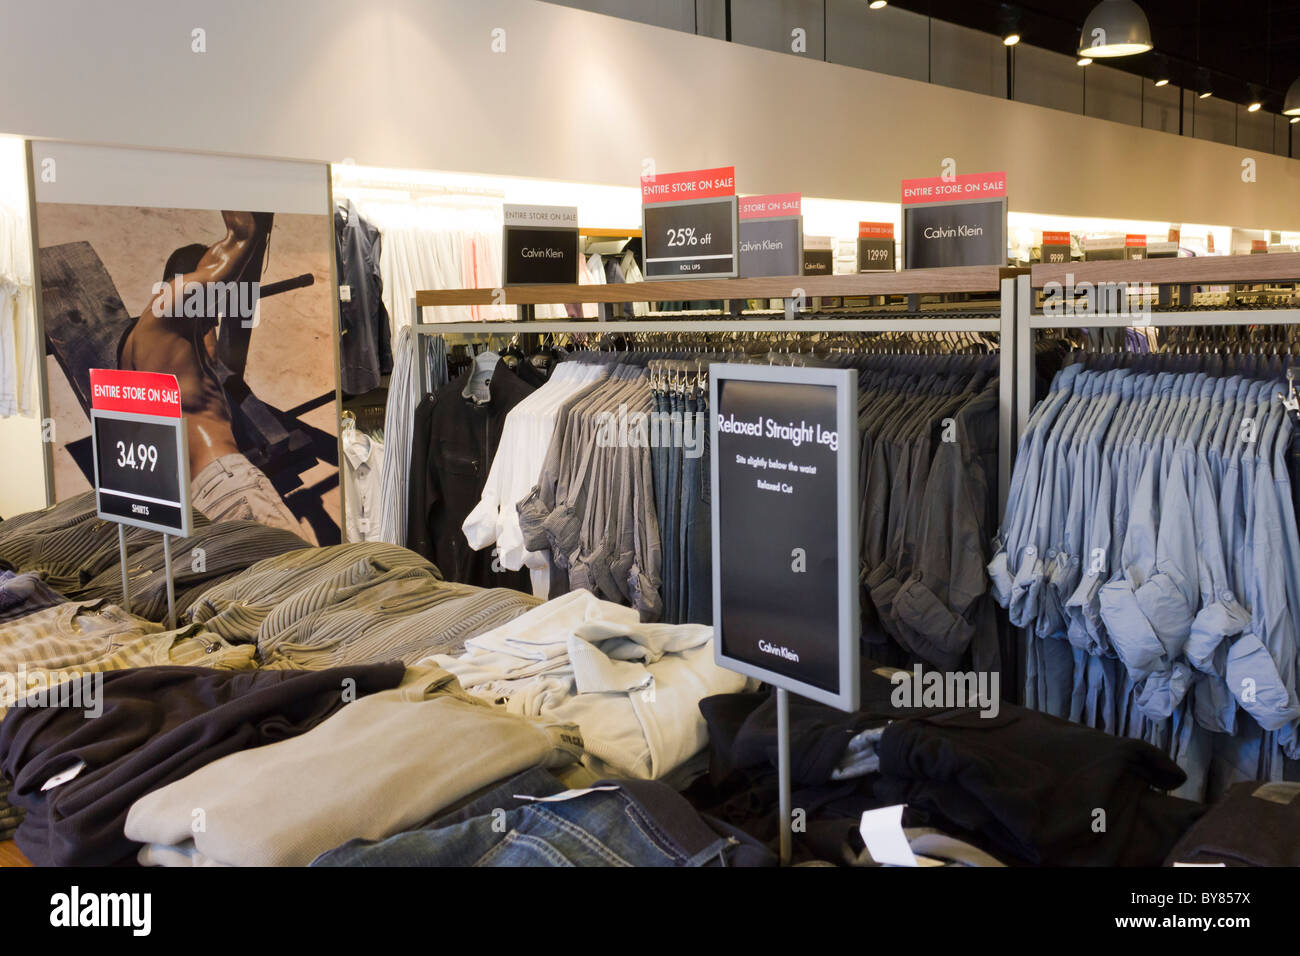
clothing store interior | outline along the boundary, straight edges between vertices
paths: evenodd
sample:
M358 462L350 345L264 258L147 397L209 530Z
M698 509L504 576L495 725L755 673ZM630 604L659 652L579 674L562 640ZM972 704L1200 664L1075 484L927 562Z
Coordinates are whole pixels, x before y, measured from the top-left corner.
M5 7L0 53L22 94L0 98L0 859L2 867L1073 867L1300 867L1300 15L1288 2L828 0L285 0L256 4L50 1Z

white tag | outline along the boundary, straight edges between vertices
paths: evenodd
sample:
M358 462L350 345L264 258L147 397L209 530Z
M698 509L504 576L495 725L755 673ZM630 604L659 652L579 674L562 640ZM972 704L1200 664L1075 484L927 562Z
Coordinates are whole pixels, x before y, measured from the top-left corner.
M341 284L339 287L339 296L341 302L351 302L351 290L349 284Z
M370 529L370 519L363 517L358 520L358 529L363 534L369 533Z
M66 783L77 777L86 766L85 760L79 760L76 764L66 770L54 775L47 780L41 788L42 792L47 791Z
M615 791L621 788L614 785L606 786L567 790L561 793L545 797L538 797L522 795L514 795L515 799L533 802L561 802L573 799L593 792L606 791Z
M920 864L911 849L902 828L901 821L904 805L896 805L863 812L859 830L865 845L873 860L878 864L915 867Z

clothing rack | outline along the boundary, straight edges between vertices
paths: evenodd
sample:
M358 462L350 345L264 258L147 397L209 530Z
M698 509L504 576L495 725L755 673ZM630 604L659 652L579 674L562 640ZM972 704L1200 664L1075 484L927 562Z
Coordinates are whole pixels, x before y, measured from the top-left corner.
M419 395L427 391L423 359L426 336L454 334L570 334L600 332L692 333L697 332L810 333L953 332L996 333L999 337L999 449L998 512L1003 513L1010 485L1015 401L1015 283L1027 270L989 266L838 275L656 281L610 285L525 285L494 289L419 291L414 298L412 330L416 337ZM536 321L531 319L533 306L569 303L614 303L722 300L728 313L717 318ZM815 312L816 317L805 317L814 298L890 296L907 296L908 312L867 317L835 318L833 313ZM521 319L512 322L426 323L421 320L425 306L516 305ZM922 297L968 297L972 295L990 296L990 316L943 313L941 305L922 311ZM782 299L784 318L742 318L734 304L749 299Z
M1053 329L1144 327L1285 325L1300 324L1300 308L1187 308L1181 304L1190 302L1193 285L1225 285L1300 284L1300 253L1273 254L1038 265L1015 278L1015 435L1024 434L1035 401L1033 331ZM1148 284L1158 291L1158 302L1146 313L1044 315L1036 305L1036 296L1048 283L1086 283ZM1173 291L1178 293L1179 306L1171 306Z

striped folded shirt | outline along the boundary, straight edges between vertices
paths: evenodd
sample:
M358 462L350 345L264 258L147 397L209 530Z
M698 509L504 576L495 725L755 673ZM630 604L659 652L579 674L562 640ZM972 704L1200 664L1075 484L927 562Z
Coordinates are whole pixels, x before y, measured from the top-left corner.
M196 530L192 536L172 540L172 567L177 614L182 614L207 590L265 559L308 547L308 543L288 530L269 527L250 520L222 521ZM164 621L167 613L167 583L163 544L156 536L153 544L132 554L128 566L131 612L152 621ZM69 591L68 597L85 600L104 598L121 603L121 566L114 566L98 575L83 586Z
M89 673L159 665L190 665L242 670L255 667L255 648L233 645L193 624L172 631L127 613L120 608L102 601L86 602L67 602L7 623L0 631L0 715L35 689L51 688Z
M257 643L266 668L320 669L345 665L400 660L409 665L436 653L459 654L466 640L501 626L543 602L539 598L506 588L489 589L417 577L388 580L368 587L331 606L305 615L287 626L271 632L265 627Z
M116 568L120 563L118 523L97 518L94 491L63 501L43 510L26 513L0 523L0 559L7 561L20 571L38 572L53 589L64 593L85 585L96 576ZM124 530L128 556L160 543L158 533L138 528L122 526ZM192 522L195 529L207 527L211 522L197 511L192 511Z
M368 542L302 549L261 561L234 577L205 591L190 608L189 619L231 643L258 643L259 635L279 633L304 617L342 603L356 593L387 581L414 578L434 583L442 579L435 565L406 548L380 542Z

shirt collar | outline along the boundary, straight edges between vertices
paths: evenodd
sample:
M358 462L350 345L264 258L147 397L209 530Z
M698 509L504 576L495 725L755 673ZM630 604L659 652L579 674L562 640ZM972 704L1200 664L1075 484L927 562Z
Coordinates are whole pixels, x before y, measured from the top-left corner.
M344 453L355 469L367 462L374 450L374 444L370 436L355 428L351 428L346 431L343 438L343 447Z
M500 357L493 369L488 385L488 399L483 401L476 398L470 387L477 365L471 365L470 369L464 375L464 385L461 391L462 397L473 405L482 406L496 403L500 396L500 378L506 374L514 374Z

